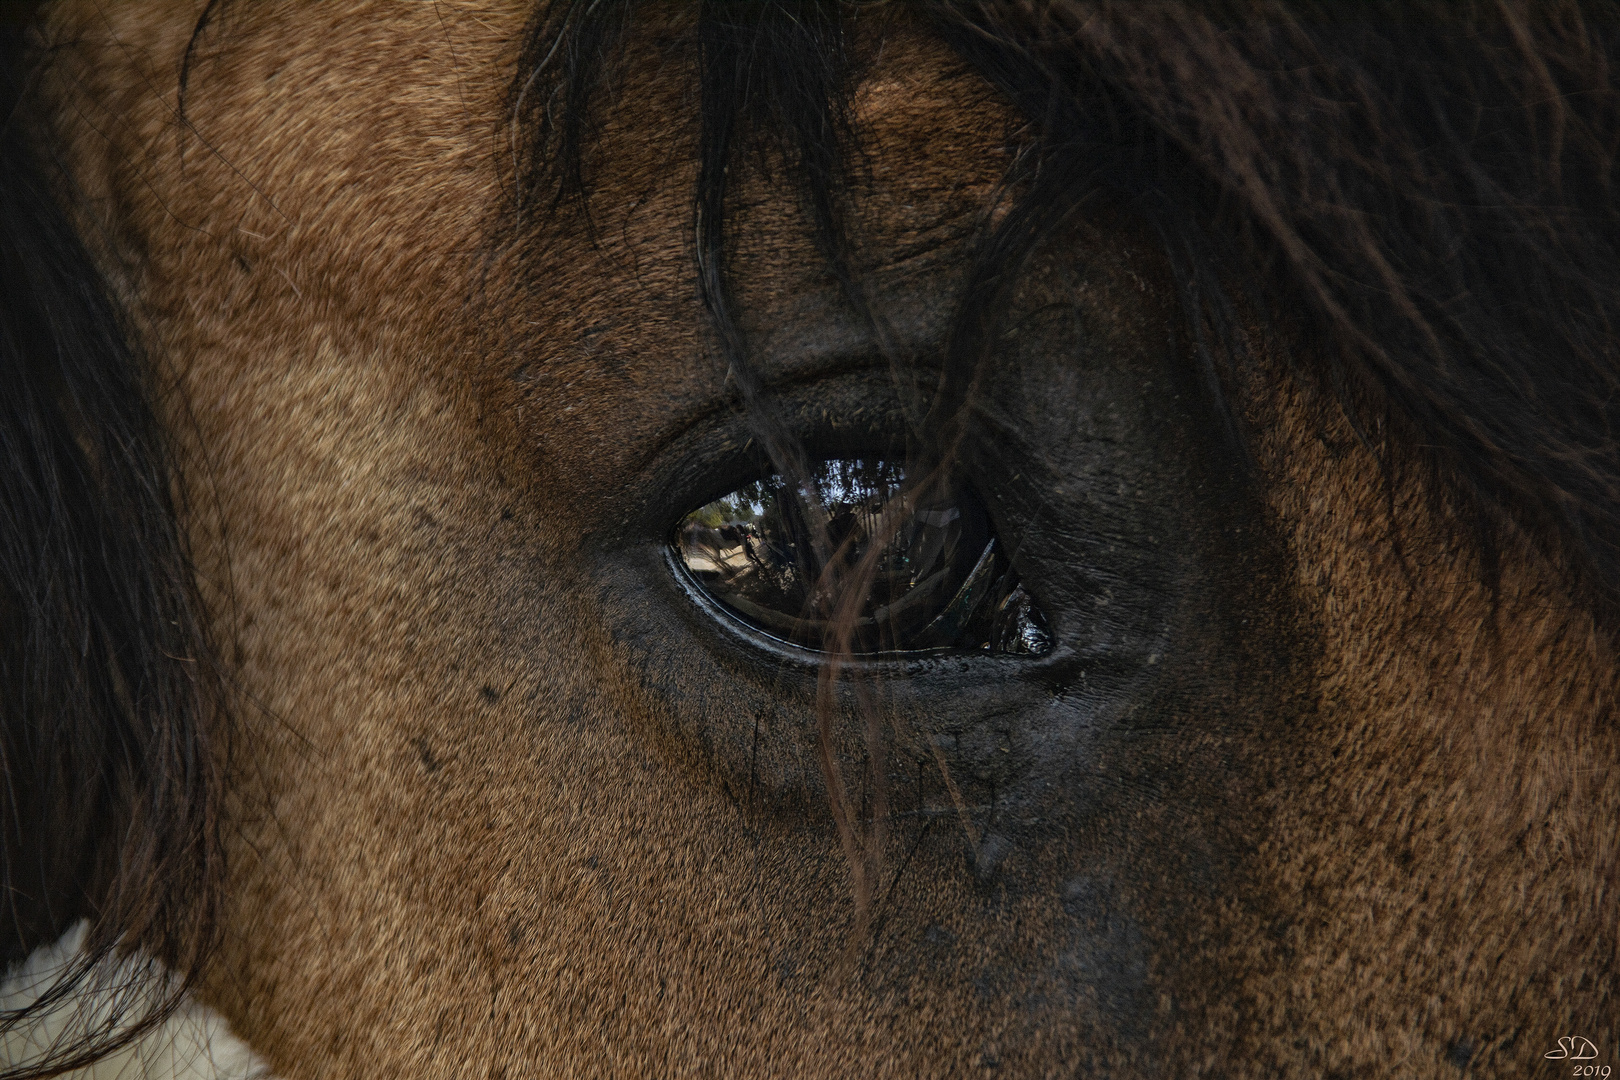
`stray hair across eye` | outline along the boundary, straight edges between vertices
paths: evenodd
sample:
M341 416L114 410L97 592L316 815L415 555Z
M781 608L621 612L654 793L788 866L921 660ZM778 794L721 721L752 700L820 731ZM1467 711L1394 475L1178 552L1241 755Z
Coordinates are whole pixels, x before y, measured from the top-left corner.
M960 487L922 506L909 499L903 466L882 460L830 459L813 468L812 480L827 514L830 557L842 564L844 577L870 555L876 566L849 637L856 653L866 655L941 650L1036 655L1046 652L1051 643L1045 617L1023 586L978 497ZM707 595L746 624L789 643L821 650L837 632L828 622L833 598L818 594L816 586L829 578L810 540L796 499L783 478L773 474L688 513L676 528L671 544L682 568Z

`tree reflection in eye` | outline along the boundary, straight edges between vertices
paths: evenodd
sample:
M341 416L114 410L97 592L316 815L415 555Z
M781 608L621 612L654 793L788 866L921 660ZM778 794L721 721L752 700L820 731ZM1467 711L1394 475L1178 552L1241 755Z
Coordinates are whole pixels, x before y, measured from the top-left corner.
M826 516L824 539L812 526L803 499L775 473L748 484L687 514L676 527L671 546L686 572L710 598L748 624L775 637L812 649L831 648L835 640L833 617L840 599L828 591L866 586L848 641L856 653L963 649L988 653L1040 655L1052 646L1047 621L1022 584L980 501L969 490L957 489L920 498L905 490L905 469L897 463L871 459L829 459L813 467L810 478Z

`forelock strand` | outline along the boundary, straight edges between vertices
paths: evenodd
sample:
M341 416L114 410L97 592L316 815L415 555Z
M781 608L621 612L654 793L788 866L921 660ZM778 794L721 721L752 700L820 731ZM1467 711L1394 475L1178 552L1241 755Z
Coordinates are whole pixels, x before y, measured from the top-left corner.
M1620 19L1614 4L1559 0L1524 18L1511 5L1465 2L1147 4L1059 0L1048 3L925 4L908 7L1023 113L1033 133L1012 179L1019 198L970 261L935 414L954 416L994 334L998 284L1034 244L1094 195L1103 193L1148 222L1165 243L1211 397L1221 404L1222 368L1245 354L1230 288L1287 331L1296 367L1337 398L1387 472L1403 461L1425 468L1478 505L1488 574L1501 528L1527 528L1562 559L1581 598L1601 614L1620 602L1620 459L1615 317L1620 271L1612 177L1620 116L1609 79ZM725 285L725 162L741 150L741 130L774 132L834 273L860 307L843 251L852 63L837 27L869 10L854 4L705 4L699 17L701 170L694 197L700 281L731 364L747 366ZM587 195L581 165L595 108L634 5L602 0L547 5L533 23L514 95L527 197Z

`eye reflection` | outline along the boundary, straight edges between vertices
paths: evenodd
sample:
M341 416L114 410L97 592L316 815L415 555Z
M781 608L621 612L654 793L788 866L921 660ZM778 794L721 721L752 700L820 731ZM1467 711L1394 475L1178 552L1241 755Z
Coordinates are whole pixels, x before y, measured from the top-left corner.
M839 598L824 593L830 580L850 588L866 567L869 586L848 635L852 650L861 653L944 649L1034 655L1046 652L1052 645L1046 619L1022 585L978 498L961 488L921 500L906 491L903 465L881 459L830 459L815 466L810 478L825 512L824 528L814 526L821 512L776 474L746 485L685 515L671 542L683 568L708 596L750 625L773 636L813 649L831 648L838 640L832 620Z

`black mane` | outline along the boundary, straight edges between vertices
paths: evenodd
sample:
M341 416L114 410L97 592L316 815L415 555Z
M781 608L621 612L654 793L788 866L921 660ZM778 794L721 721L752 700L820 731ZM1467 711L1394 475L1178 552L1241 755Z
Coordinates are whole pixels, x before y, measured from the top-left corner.
M41 132L18 106L23 96L20 34L8 26L0 52L0 208L0 458L0 743L0 940L9 966L80 919L90 920L86 948L74 969L26 1013L0 1016L11 1027L97 979L96 963L120 945L138 946L179 972L179 981L104 988L114 1006L107 1017L15 1074L78 1067L138 1037L172 1008L212 947L223 872L218 836L220 700L187 553L176 517L176 477L154 407L148 364L130 342L127 323L58 200L65 194L36 152Z
M1579 599L1607 620L1620 606L1620 320L1620 226L1612 185L1620 116L1609 74L1620 34L1620 9L1609 3L1556 2L1524 21L1508 7L1479 3L1272 2L1181 5L1081 2L926 4L911 8L1025 115L1035 134L1014 167L1023 192L970 266L936 415L946 415L995 328L998 283L1051 225L1090 194L1105 192L1156 228L1182 284L1190 328L1218 401L1218 367L1244 355L1224 283L1254 303L1267 296L1296 343L1293 360L1343 404L1352 424L1386 468L1420 466L1476 509L1488 583L1502 529L1528 528L1567 569ZM849 286L838 207L849 194L849 36L854 20L893 18L893 9L822 3L709 0L697 14L702 164L694 199L699 282L744 393L749 367L725 289L725 164L751 133L780 145L835 274ZM587 202L590 141L634 0L553 0L532 20L511 94L522 128L518 190L532 203Z

